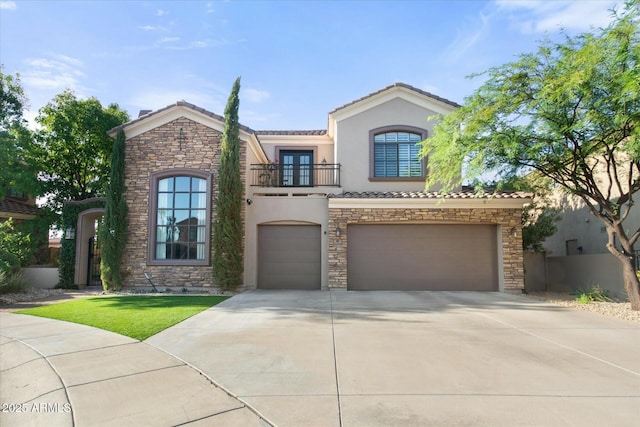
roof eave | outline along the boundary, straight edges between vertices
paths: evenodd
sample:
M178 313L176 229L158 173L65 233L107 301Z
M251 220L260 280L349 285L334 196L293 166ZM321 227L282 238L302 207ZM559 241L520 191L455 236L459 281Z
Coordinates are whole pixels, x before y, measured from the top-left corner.
M457 209L471 209L486 208L509 209L521 209L526 205L531 203L531 197L505 198L496 198L485 197L483 198L465 198L461 199L445 198L329 198L329 207L342 208L409 208L414 209L418 208Z

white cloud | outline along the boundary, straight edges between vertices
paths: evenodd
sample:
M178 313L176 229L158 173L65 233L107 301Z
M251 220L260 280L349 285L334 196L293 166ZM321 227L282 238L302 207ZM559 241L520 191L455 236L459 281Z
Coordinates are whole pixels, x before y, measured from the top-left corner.
M525 34L535 33L554 32L563 28L569 31L575 31L579 32L586 31L594 27L605 27L611 22L610 10L617 5L621 5L620 1L607 0L593 1L549 1L535 0L527 1L497 0L498 11L507 12L512 26Z
M250 127L254 129L263 129L265 128L270 129L271 127L268 123L272 122L277 119L281 117L281 115L276 113L271 112L267 113L244 109L241 108L239 112L239 122L244 125Z
M163 27L159 26L147 25L143 25L145 26L140 26L137 28L141 29L145 31L162 31L167 30Z
M180 41L180 37L165 37L161 39L160 38L159 43L172 43Z
M249 88L243 90L243 94L245 99L250 102L255 103L259 103L269 98L271 94L267 91L258 90L258 89Z
M162 45L158 44L153 47L162 47L166 49L175 50L179 50L181 51L195 49L201 49L209 47L216 47L223 46L229 44L226 40L194 40L189 42L185 44L175 45L176 44L168 45L166 44ZM180 40L180 38L170 38L168 37L162 40L169 41L177 41L172 39L176 39Z
M133 95L128 104L139 110L146 109L157 110L168 106L182 100L208 110L217 114L222 114L224 107L221 101L215 97L202 91L190 89L187 90L173 89L168 90L164 87L150 88ZM138 115L137 111L132 114Z
M164 10L160 9L159 8L156 12L156 16L163 16L168 14L168 12Z
M214 4L211 2L210 2L206 4L206 12L207 14L214 13L215 11Z
M15 1L0 1L0 9L5 10L15 10L17 9L17 5Z
M77 88L80 84L80 80L86 77L82 69L85 65L81 60L64 55L54 54L47 58L30 58L25 61L29 69L21 75L22 81L27 85L39 89L56 89Z
M202 40L196 40L189 43L189 45L190 48L204 48L208 46L210 44L206 41Z
M487 15L481 12L478 17L472 21L479 21L479 26L476 22L468 23L462 27L465 28L464 32L459 32L457 37L443 50L444 54L442 60L450 64L456 63L462 58L466 57L468 52L480 41L485 37L490 28L490 26L492 15ZM465 31L467 28L471 28L470 32Z

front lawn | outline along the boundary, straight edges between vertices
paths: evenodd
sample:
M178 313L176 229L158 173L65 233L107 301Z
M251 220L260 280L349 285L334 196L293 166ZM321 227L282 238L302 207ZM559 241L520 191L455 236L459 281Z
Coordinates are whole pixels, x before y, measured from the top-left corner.
M62 303L21 310L15 313L38 316L72 322L96 327L140 340L145 339L198 313L223 301L229 297L223 296L111 296L84 298Z

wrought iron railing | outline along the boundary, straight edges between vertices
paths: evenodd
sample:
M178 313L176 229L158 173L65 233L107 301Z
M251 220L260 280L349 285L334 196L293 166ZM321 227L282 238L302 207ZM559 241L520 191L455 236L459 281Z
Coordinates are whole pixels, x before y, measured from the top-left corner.
M275 163L273 164L252 164L250 172L251 174L251 185L263 187L316 187L323 186L340 187L340 164L331 164L291 165L279 164Z

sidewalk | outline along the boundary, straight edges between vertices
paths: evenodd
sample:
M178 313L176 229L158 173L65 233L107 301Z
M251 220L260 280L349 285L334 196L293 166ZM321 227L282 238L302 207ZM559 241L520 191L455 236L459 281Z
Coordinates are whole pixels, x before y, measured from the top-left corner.
M265 427L271 425L245 404L214 384L203 374L179 359L143 342L92 327L31 316L0 312L0 423L3 427L14 426L176 426L254 426Z

